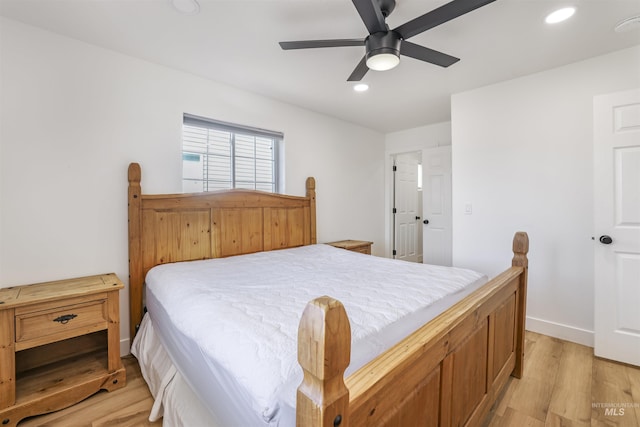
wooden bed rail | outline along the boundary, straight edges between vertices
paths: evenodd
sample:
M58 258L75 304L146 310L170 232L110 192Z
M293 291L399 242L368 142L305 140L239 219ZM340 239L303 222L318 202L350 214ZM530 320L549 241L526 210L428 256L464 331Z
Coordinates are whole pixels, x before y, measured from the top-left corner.
M344 380L343 375L350 361L350 327L346 311L339 301L326 296L311 301L304 310L298 334L298 359L304 373L304 379L298 390L296 415L298 427L393 426L480 426L510 376L521 377L523 369L527 279L529 243L527 233L517 232L514 237L512 266Z

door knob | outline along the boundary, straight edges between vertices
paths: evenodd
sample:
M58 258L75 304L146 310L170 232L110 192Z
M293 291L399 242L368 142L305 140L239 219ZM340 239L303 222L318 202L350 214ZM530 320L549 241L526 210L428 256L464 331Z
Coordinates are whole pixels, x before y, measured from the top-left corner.
M422 222L425 224L429 224L429 220L427 219L426 219Z
M601 237L600 235L599 241L604 244L611 244L613 241L611 237L607 235L602 235Z

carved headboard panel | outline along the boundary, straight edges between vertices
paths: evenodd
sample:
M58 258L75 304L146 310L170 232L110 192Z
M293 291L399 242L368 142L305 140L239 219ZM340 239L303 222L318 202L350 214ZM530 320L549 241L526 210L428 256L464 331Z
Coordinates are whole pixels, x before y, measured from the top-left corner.
M290 196L249 190L231 190L202 193L149 195L141 194L141 169L138 163L131 163L128 170L129 188L129 250L131 338L142 317L142 298L144 278L149 269L162 263L215 258L301 246L316 243L315 206L315 180L307 177L305 197Z

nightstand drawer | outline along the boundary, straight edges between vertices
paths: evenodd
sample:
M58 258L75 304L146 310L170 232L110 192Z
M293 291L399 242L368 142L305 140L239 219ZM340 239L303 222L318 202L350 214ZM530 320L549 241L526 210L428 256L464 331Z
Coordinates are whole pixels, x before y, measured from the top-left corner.
M15 323L16 333L16 350L24 349L50 342L57 341L108 328L106 298L96 299L94 294L92 301L88 301L84 298L78 298L77 301L66 300L64 306L60 306L60 302L56 303L45 303L29 306L28 311L16 309ZM77 304L68 304L74 301Z

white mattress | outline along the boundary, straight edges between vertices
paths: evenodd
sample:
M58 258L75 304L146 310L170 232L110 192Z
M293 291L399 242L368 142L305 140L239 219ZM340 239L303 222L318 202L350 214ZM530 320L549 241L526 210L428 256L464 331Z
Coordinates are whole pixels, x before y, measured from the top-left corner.
M152 269L147 276L147 306L156 332L178 372L221 426L295 426L295 391L303 376L297 361L297 330L301 314L307 302L319 296L329 295L343 302L351 322L352 338L352 359L346 375L356 370L421 325L486 282L485 276L469 270L410 263L365 255L325 245L311 246L219 259L160 265ZM171 383L170 369L164 376L165 382Z

